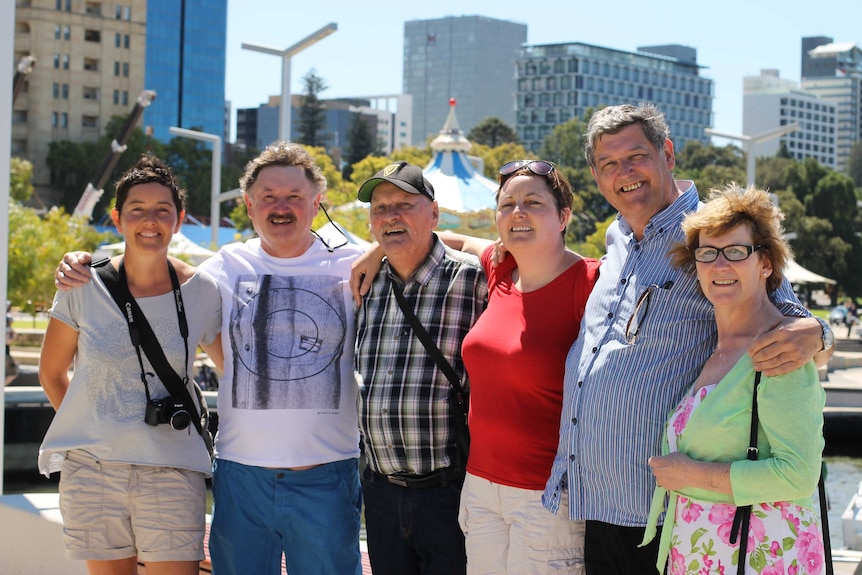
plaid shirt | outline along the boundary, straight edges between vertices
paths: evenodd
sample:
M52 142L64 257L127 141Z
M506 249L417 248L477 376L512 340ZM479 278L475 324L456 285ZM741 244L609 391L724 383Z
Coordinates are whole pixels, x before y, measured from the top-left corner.
M398 473L424 474L450 466L455 450L453 420L449 399L451 386L413 331L403 314L392 291L392 282L401 282L385 260L357 316L356 369L359 386L359 422L363 445L371 469L382 474ZM432 251L403 286L405 299L467 388L468 384L461 354L461 342L487 304L487 283L478 258L446 248L436 236Z

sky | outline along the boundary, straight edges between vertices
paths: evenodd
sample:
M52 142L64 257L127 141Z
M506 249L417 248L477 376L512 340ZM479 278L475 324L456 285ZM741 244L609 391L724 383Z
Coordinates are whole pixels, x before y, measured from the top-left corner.
M702 0L599 0L587 1L439 0L431 2L412 0L323 0L319 3L282 0L228 0L226 95L233 108L256 107L281 91L281 61L278 57L241 49L243 41L283 49L333 21L338 24L338 31L291 58L291 93L302 93L301 79L313 67L329 88L319 96L332 98L401 93L404 21L468 15L478 15L527 24L527 44L579 42L632 52L639 46L679 44L696 48L702 75L714 81L713 128L726 133L742 134L742 78L759 75L762 69L778 69L782 78L799 82L802 36L829 36L836 42L862 42L862 0L721 0L713 3Z

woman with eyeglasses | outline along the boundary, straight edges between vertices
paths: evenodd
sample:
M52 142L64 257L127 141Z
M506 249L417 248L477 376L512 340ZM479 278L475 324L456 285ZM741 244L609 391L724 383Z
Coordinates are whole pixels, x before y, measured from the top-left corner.
M599 263L567 249L565 235L573 197L570 184L553 163L539 160L520 160L505 164L499 171L496 214L497 229L506 253L499 265L493 266L494 245L490 241L444 232L440 237L452 246L479 255L489 281L489 305L463 341L462 353L471 383L469 423L471 444L461 502L460 521L465 534L469 573L538 574L554 572L564 566L577 574L583 570L583 523L569 521L567 508L554 515L544 508L540 499L557 449L563 396L563 377L566 354L577 337L586 301L598 275Z
M89 283L77 289L56 293L38 364L40 382L56 413L39 450L39 471L46 475L60 471L59 496L67 558L86 561L89 574L130 575L137 573L139 560L151 575L195 575L204 556L206 492L205 478L211 474L211 462L200 423L194 422L202 407L188 375L193 371L195 349L200 342L212 354L220 354L221 300L215 279L168 255L169 244L182 225L184 193L170 168L160 160L150 155L141 157L116 183L116 206L111 211L112 221L125 240L125 254L104 261ZM156 349L163 351L163 363L157 359Z
M783 376L769 377L756 373L747 351L754 339L783 320L768 295L780 285L790 251L782 238L781 213L765 192L752 188L745 191L734 185L713 192L709 202L682 222L686 240L671 252L676 266L696 274L701 291L714 307L719 342L686 397L671 414L666 427L663 454L649 459L657 486L645 542L652 539L667 496L667 514L661 536L658 571L673 574L730 573L796 573L800 575L820 573L824 565L824 551L818 515L812 501L821 469L823 410L825 396L813 362ZM748 450L756 433L756 449Z

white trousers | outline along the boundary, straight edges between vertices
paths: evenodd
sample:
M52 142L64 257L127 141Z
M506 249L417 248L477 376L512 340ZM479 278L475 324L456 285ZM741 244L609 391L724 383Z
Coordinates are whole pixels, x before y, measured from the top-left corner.
M568 520L568 492L563 492L557 514L553 514L542 506L542 490L529 490L501 485L467 473L462 490L459 521L466 538L467 575L507 575L584 574L584 522Z

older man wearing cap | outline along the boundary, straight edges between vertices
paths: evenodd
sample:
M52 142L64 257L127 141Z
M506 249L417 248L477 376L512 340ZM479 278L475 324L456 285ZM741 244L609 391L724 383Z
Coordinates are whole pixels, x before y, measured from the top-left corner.
M358 199L370 203L370 228L385 257L381 268L374 278L357 316L356 368L359 385L359 420L362 444L368 464L363 479L368 548L374 575L450 575L466 572L464 537L457 520L460 492L465 472L465 458L456 445L458 407L450 381L421 340L396 299L396 292L402 292L406 309L412 311L466 389L467 381L460 350L462 340L487 303L487 284L478 259L446 247L433 232L440 216L432 187L418 167L402 161L389 165L359 187Z

